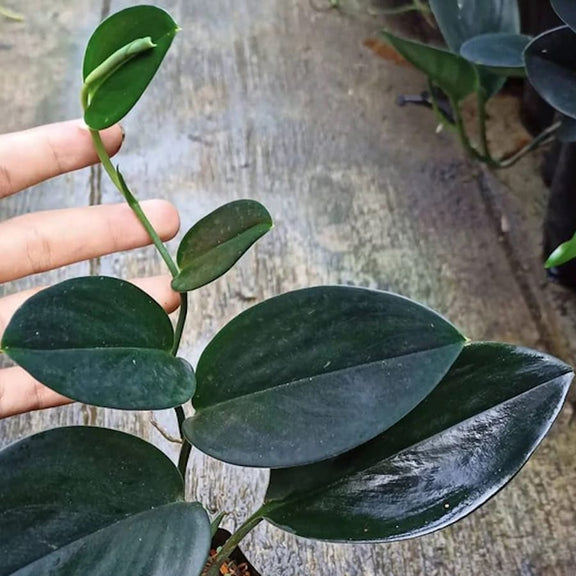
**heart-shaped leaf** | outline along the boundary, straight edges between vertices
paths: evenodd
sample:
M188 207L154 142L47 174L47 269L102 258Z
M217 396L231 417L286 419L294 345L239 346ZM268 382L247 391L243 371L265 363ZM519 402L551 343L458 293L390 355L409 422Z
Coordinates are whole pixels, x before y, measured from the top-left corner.
M178 30L178 26L166 12L156 7L143 5L128 8L112 15L99 25L89 40L84 57L83 76L85 82L91 73L120 50L137 40L149 38L154 47L124 60L121 65L115 65L110 72L98 80L89 91L89 104L85 111L84 120L89 127L96 130L102 130L121 120L132 108L140 98L157 71Z
M191 443L210 455L227 462L248 466L281 467L314 462L334 456L369 440L399 420L425 398L441 379L462 349L464 338L451 324L429 309L397 295L353 287L325 286L287 293L259 304L235 318L211 341L200 358L197 369L198 387L193 402L197 413L185 422L184 431Z
M271 229L273 225L271 217L267 210L260 203L250 200L239 200L227 204L217 209L202 219L189 230L183 238L178 250L177 259L181 271L172 282L173 289L180 292L191 291L207 284L218 278L228 271L254 243Z
M556 138L561 142L567 143L576 141L576 119L566 116L562 116L562 119L560 127L555 134Z
M195 382L193 370L187 362L171 355L174 338L172 324L164 311L149 295L130 283L107 277L86 277L69 280L42 291L31 298L15 313L3 335L2 348L6 354L38 380L52 389L72 399L95 405L123 409L162 409L180 405L189 400L194 392Z
M168 572L196 576L200 574L206 560L210 538L209 519L199 504L185 504L183 479L174 465L160 450L138 438L118 431L88 427L69 427L46 431L24 439L0 451L0 576L30 576L39 574L101 576L130 573L135 576L164 576Z
M445 527L467 515L495 494L519 471L550 428L562 405L573 375L570 367L553 358L534 351L496 343L483 343L467 345L444 379L426 399L400 422L367 444L333 460L305 467L272 471L263 515L277 526L297 535L321 540L352 541L391 541L419 536Z
M387 31L381 32L386 40L409 62L428 76L434 84L455 100L460 101L477 89L478 83L478 77L475 67L458 55L445 50L396 36Z
M567 25L543 33L530 42L525 51L526 70L530 82L539 94L552 106L564 114L571 117L576 118L576 35Z
M523 53L525 48L531 39L529 36L517 34L499 33L489 33L468 40L461 46L460 54L471 63L481 66L496 74L506 76L525 76Z
M554 250L547 259L545 263L545 268L553 268L564 264L576 258L576 233L571 239L563 243Z
M558 16L574 31L576 31L576 3L572 0L551 0L552 6Z
M518 34L520 30L520 18L517 0L430 0L430 5L436 21L447 44L453 52L458 53L465 42L477 36L490 33L501 33Z

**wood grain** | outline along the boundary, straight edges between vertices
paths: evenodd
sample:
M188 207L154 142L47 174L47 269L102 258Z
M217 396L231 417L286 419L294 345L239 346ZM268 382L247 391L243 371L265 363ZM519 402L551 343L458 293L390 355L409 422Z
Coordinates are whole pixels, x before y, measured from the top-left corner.
M395 100L400 92L419 92L424 86L417 72L377 59L362 43L374 33L375 22L315 12L307 0L166 0L160 4L172 13L183 29L150 91L126 121L127 140L117 161L140 198L165 197L179 206L184 230L216 206L236 198L253 198L267 205L277 226L227 276L193 294L182 354L195 363L204 345L226 321L255 302L284 291L322 283L357 284L396 291L437 308L473 339L502 340L540 347L565 337L555 333L553 312L544 302L539 323L496 223L493 197L502 193L499 185L466 162L451 135L435 134L434 118L425 110L396 109ZM246 541L245 552L263 574L430 576L562 576L576 573L576 469L575 430L565 413L546 442L512 484L481 510L450 529L417 540L389 545L331 545L300 540L264 524ZM83 46L102 13L128 6L128 2L54 1L26 0L17 7L28 19L22 24L0 21L0 110L0 132L78 116L79 73ZM265 491L267 472L229 467L194 452L188 477L190 497L200 501L210 510L232 511L225 524L231 529L257 506ZM150 424L150 415L76 406L4 420L0 425L0 444L43 429L72 423L108 426L139 434L177 456L177 446L168 443ZM1 218L33 210L119 200L111 185L87 169L1 202ZM153 251L146 249L74 267L3 287L3 293L92 271L122 277L158 273L163 267ZM520 249L525 222L519 215L511 243ZM172 412L156 413L159 422L174 433Z

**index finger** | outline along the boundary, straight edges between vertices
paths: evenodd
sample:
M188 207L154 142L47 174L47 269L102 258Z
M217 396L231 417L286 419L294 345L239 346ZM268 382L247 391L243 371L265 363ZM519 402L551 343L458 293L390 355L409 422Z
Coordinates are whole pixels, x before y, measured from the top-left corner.
M74 120L46 125L19 132L0 135L0 198L6 197L31 186L58 175L88 166L98 161L89 130L81 120ZM122 130L118 124L100 133L109 155L116 154L122 142Z

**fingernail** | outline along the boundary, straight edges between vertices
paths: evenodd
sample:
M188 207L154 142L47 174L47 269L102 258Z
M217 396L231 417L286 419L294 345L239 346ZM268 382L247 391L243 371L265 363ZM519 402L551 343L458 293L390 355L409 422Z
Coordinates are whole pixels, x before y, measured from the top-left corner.
M126 135L126 133L123 125L121 124L119 124L119 127L121 131L122 137L122 142L124 142Z

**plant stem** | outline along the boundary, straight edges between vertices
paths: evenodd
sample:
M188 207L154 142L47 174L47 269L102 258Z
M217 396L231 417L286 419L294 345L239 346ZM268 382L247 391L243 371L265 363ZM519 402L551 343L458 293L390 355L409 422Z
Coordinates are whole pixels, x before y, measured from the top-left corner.
M512 156L504 160L495 161L494 168L507 168L512 166L530 152L551 138L561 125L559 120L544 130L528 144Z
M480 139L481 153L490 163L492 160L487 139L486 120L486 100L483 91L480 87L476 92L477 100L477 107L478 127Z
M103 143L98 131L90 129L96 152L105 170L113 183L123 196L149 235L153 243L173 276L177 275L179 270L163 243L142 209L138 201L130 191L121 175L113 165Z
M185 481L187 468L192 446L182 434L182 445L179 456L178 464L178 468L184 481ZM178 408L182 407L178 407L176 410L178 416Z
M238 529L226 542L218 552L212 559L210 566L206 572L205 576L220 576L220 567L224 562L232 553L245 536L257 526L263 519L262 512L263 508L260 508L257 512L247 519Z
M172 355L176 356L181 343L183 331L185 324L188 311L188 293L180 293L180 300L181 300L178 319L176 325L174 338L174 342L172 350Z
M454 98L450 97L450 103L454 114L455 124L461 143L467 154L472 158L485 162L487 161L486 157L478 152L471 144L466 131L459 106Z

